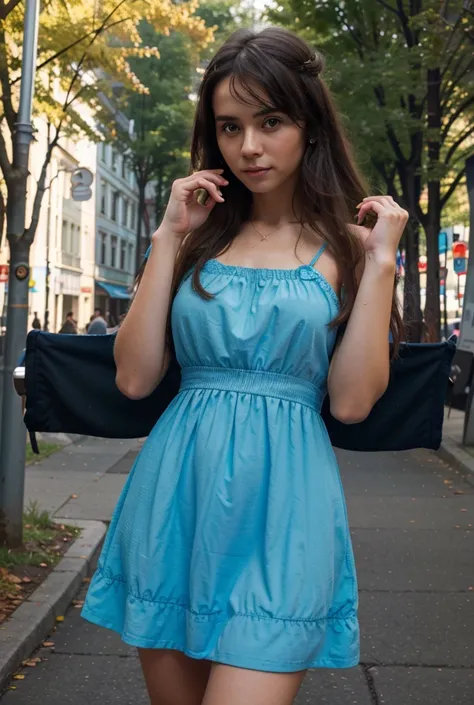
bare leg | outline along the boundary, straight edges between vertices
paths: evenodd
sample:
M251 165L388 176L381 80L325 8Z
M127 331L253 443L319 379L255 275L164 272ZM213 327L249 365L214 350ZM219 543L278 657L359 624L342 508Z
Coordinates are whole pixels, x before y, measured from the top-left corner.
M137 649L143 671L151 705L201 705L210 673L211 665L210 661L193 659L176 650L154 649Z
M250 670L214 663L212 669L202 705L292 705L305 675L306 671L302 671L291 673L274 673Z

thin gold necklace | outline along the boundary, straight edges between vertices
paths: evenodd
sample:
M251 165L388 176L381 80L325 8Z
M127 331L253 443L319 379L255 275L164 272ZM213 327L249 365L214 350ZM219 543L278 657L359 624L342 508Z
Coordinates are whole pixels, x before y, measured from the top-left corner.
M274 234L289 224L293 224L299 221L290 221L284 224L278 228L271 232L266 234L261 233L255 226L252 221L249 221L250 224L255 231L260 237L261 241L267 241L269 236Z

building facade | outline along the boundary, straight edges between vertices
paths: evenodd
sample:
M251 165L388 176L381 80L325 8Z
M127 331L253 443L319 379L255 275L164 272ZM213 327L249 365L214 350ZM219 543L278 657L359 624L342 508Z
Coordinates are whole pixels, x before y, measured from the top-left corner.
M43 198L36 234L30 251L29 322L30 327L36 312L44 329L46 321L49 330L55 333L59 330L68 312L73 312L79 331L83 333L94 309L96 190L95 168L97 159L97 145L87 138L74 140L64 137L55 149L48 169L46 183L47 189ZM26 223L30 222L34 194L47 149L47 123L39 117L34 121L37 129L31 148ZM87 168L93 173L92 196L89 201L77 202L71 198L71 175L78 167ZM9 253L8 243L3 241L0 256L3 276L0 281L0 296L4 312L8 296L7 282Z
M102 310L111 326L118 324L120 315L127 310L133 284L135 271L135 251L138 209L138 190L135 177L125 158L111 145L101 142L98 147L97 154L96 249L95 286L94 298L96 307Z

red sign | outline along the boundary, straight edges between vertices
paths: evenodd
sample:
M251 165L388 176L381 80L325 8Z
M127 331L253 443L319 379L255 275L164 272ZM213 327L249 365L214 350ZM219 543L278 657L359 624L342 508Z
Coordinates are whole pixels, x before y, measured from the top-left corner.
M0 283L4 283L8 282L9 270L9 266L7 265L0 265Z
M93 288L84 286L85 287L81 287L81 293L90 294L92 293L92 289Z
M467 256L467 252L468 248L467 243L466 243L462 241L459 241L454 243L452 248L453 258L466 258Z
M427 260L426 256L420 256L418 264L418 269L420 273L425 273L427 270Z

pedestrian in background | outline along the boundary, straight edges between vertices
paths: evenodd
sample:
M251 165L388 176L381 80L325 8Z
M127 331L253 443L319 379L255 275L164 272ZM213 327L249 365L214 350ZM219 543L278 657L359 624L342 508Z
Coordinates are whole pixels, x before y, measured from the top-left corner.
M181 368L181 388L147 439L118 502L82 613L91 622L113 629L138 650L152 705L290 705L308 668L349 668L360 662L357 583L345 502L335 456L319 410L328 390L333 416L345 423L362 422L385 391L389 378L389 328L397 350L402 326L394 291L397 248L409 215L389 196L369 195L323 77L324 58L296 36L282 29L268 28L259 33L241 29L226 42L209 63L200 86L191 150L193 174L176 180L130 309L117 335L114 350L119 390L134 400L150 395L165 375L174 355ZM377 217L372 229L361 224L369 211Z
M103 312L100 308L96 308L94 312L94 316L88 326L87 330L87 334L94 335L105 335L107 332L107 324L103 316Z
M37 312L36 313L35 311L34 316L32 323L32 329L37 330L41 330L42 328L42 326L39 318Z
M77 334L78 332L77 327L77 323L74 318L74 314L71 310L67 315L64 323L59 331L60 334Z

